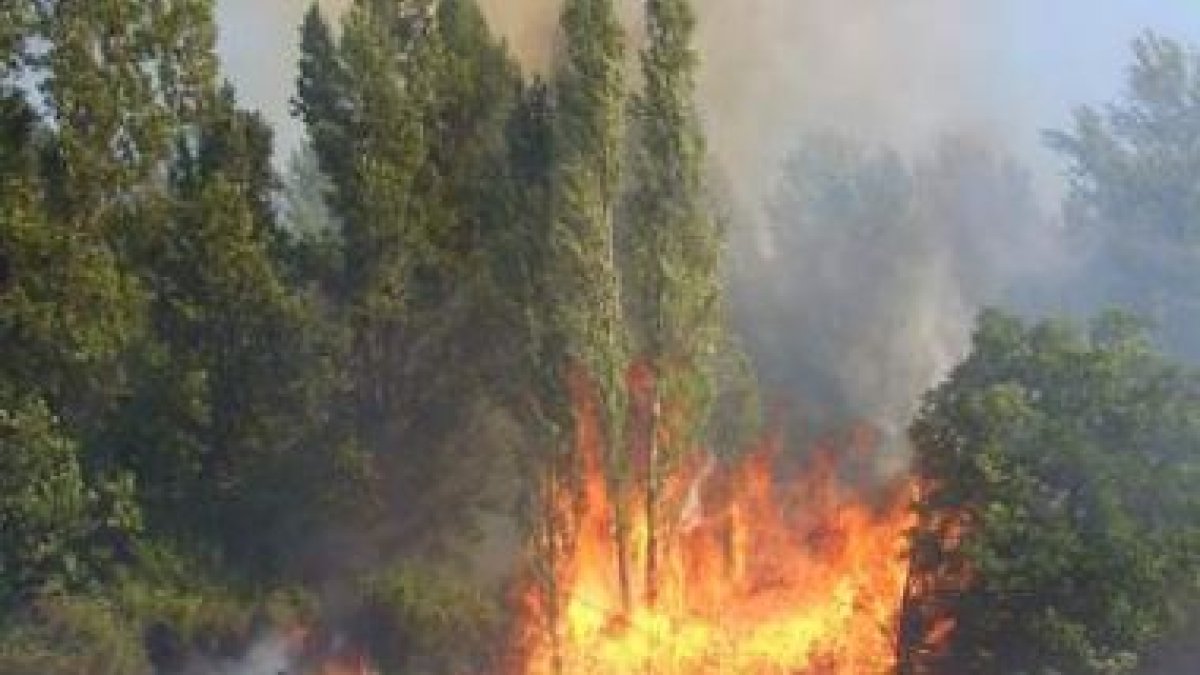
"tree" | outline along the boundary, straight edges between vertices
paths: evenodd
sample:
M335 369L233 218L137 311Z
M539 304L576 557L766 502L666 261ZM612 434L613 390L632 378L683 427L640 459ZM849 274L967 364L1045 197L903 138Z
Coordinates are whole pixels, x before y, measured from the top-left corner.
M82 555L90 519L88 498L77 445L63 434L42 402L32 399L19 401L7 390L0 404L0 473L4 495L0 503L0 605L7 609L14 600L21 600L50 584L63 588L74 588L87 577L89 561Z
M288 488L283 481L332 464L332 450L312 447L328 416L322 412L332 387L330 363L321 355L329 336L309 298L290 289L280 261L283 239L275 217L276 178L270 166L271 134L260 116L238 109L231 90L213 88L205 116L195 128L183 130L174 161L162 236L154 242L155 258L140 269L144 285L152 291L153 340L142 352L136 393L113 424L105 441L136 467L159 531L199 540L241 563L242 570L269 570L281 564L295 539L317 514L319 485L310 479ZM287 523L296 529L270 528L270 523Z
M119 258L102 230L81 227L68 207L55 198L61 186L52 182L63 170L57 139L41 121L19 85L10 81L32 57L27 48L34 33L32 6L5 4L5 17L30 21L4 25L3 81L0 85L0 357L0 437L6 497L2 509L6 535L0 543L0 601L7 603L52 586L69 590L100 581L114 571L112 563L125 563L140 521L128 475L118 467L97 462L89 444L116 403L125 380L124 357L143 333L142 296L135 280L121 268Z
M656 514L661 479L685 452L693 451L703 439L716 384L714 368L722 340L722 234L705 201L703 176L705 161L704 142L694 102L697 59L692 43L696 20L689 0L653 0L646 5L648 45L642 52L642 90L633 100L631 119L635 135L632 173L633 193L627 207L629 222L621 242L628 253L625 298L632 334L632 353L649 371L644 467L639 467L646 485L647 521L650 527L647 544L646 589L652 596L657 585Z
M80 229L101 230L110 235L131 235L117 230L124 211L136 210L143 196L153 193L150 183L164 167L179 127L194 121L209 96L216 67L210 0L173 0L150 4L129 0L109 0L105 2L83 3L55 1L37 4L38 30L33 34L49 46L40 62L46 73L41 85L56 128L56 139L61 158L60 188L64 208L69 208ZM132 219L145 227L146 220Z
M318 163L333 185L328 200L346 265L335 285L337 319L347 327L347 341L340 366L347 374L353 433L360 446L370 451L391 490L377 497L403 518L382 519L377 528L387 550L428 551L456 538L452 530L463 531L479 505L479 480L488 465L485 454L468 453L456 439L478 422L487 316L483 246L496 226L487 179L503 158L503 128L515 89L516 71L471 1L386 3L363 1L351 6L336 42L319 14L311 11L305 23L296 109L307 125Z
M282 257L292 284L299 286L309 286L323 299L330 301L337 295L337 283L345 275L342 254L341 228L326 199L333 188L330 179L321 169L315 153L310 146L306 146L292 155L283 183L283 206L281 214L287 251Z
M611 0L567 0L560 20L567 49L556 78L554 140L556 164L551 253L557 262L551 274L556 290L553 300L554 321L567 353L560 377L581 377L593 387L603 436L603 459L612 495L625 495L632 474L624 431L627 409L625 378L628 362L628 341L618 246L618 216L625 142L626 93L624 71L625 48L623 31ZM619 496L613 514L618 553L618 576L626 607L630 606L631 580L629 541L630 518Z
M1034 672L1134 672L1142 658L1200 608L1196 553L1200 544L1200 515L1193 494L1200 463L1200 398L1196 373L1171 364L1150 350L1144 334L1127 318L1112 314L1097 321L1087 338L1060 321L1029 325L991 311L981 317L971 356L940 386L929 393L911 431L922 490L916 507L921 521L915 535L904 672L931 672L928 668L985 673ZM919 642L944 617L954 618L953 632L940 650Z
M353 151L354 139L351 135L355 107L347 78L331 28L318 5L314 3L307 12L302 25L296 94L292 100L292 114L303 122L307 131L312 160L331 185L317 194L333 213L345 212L349 206L338 201L351 197L352 185L347 182L355 175Z
M967 343L974 313L984 305L1000 303L1019 307L1040 306L1046 296L1046 259L1058 262L1057 232L1040 213L1025 170L986 141L970 136L943 136L930 150L907 157L885 147L872 147L842 136L821 134L804 138L787 159L767 213L770 227L752 249L745 243L734 250L733 311L739 318L765 387L799 398L799 436L866 421L900 444L919 395L950 366Z
M1076 111L1073 128L1048 134L1048 144L1065 159L1071 179L1066 218L1090 256L1079 276L1079 293L1088 306L1116 303L1146 314L1171 352L1192 359L1200 358L1199 305L1196 300L1200 286L1200 190L1192 179L1200 169L1200 153L1191 141L1200 129L1200 57L1191 48L1161 36L1146 33L1133 44L1134 60L1129 70L1125 95L1103 110L1085 106Z

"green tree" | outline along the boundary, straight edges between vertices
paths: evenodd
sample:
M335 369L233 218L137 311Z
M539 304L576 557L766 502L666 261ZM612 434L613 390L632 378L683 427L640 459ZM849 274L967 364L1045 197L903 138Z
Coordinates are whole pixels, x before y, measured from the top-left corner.
M491 37L476 6L468 0L436 3L414 1L397 3L359 2L350 7L336 41L319 13L311 12L304 26L296 110L306 123L319 166L332 183L328 203L338 226L344 264L335 295L336 314L349 333L341 367L347 375L353 434L362 448L370 449L388 493L376 493L389 512L405 515L379 524L387 548L414 551L438 547L464 530L479 505L480 480L488 465L485 453L471 453L456 438L476 424L486 346L482 333L487 321L484 244L496 225L488 182L503 157L503 129L515 88L516 72L502 47Z
M193 121L208 98L216 67L210 0L172 0L150 4L129 0L107 0L87 3L56 1L35 4L39 21L34 35L49 46L39 61L45 76L41 85L56 131L56 141L62 164L58 180L63 203L80 229L111 229L106 234L132 235L118 227L148 193L170 154L178 126ZM146 220L131 219L145 227Z
M565 3L561 20L566 49L555 83L554 142L556 167L551 254L556 262L551 274L556 291L552 303L554 321L567 353L561 377L581 375L594 387L603 435L603 459L612 495L625 495L632 473L624 430L628 404L625 387L629 348L618 246L618 221L625 150L626 87L625 78L625 36L611 0L570 0ZM614 501L619 581L626 606L630 603L631 588L629 537L630 516L618 496Z
M270 167L271 136L260 116L237 109L231 89L214 90L204 118L195 129L185 131L174 159L165 227L153 246L156 256L141 269L144 284L153 291L153 342L143 347L138 392L115 422L106 443L135 465L161 531L193 536L238 561L246 572L258 566L268 571L282 562L290 538L299 537L317 509L313 475L288 488L286 481L304 475L300 462L328 468L331 458L315 452L312 435L321 431L323 402L333 382L321 345L329 337L309 299L288 287L278 256L284 250L273 207L277 183Z
M1060 321L1029 325L991 311L981 317L971 356L938 388L929 393L911 431L922 489L917 508L921 522L914 536L913 583L910 590L904 672L929 672L929 668L986 673L1037 672L1092 673L1135 672L1142 658L1200 608L1196 553L1200 544L1200 515L1193 488L1200 468L1200 408L1196 373L1176 367L1150 350L1144 334L1126 318L1114 314L1097 321L1087 338ZM931 650L917 639L939 618L949 616L957 622L944 650Z
M3 490L0 508L0 606L7 610L13 601L25 599L48 585L55 585L62 589L74 588L87 577L89 560L85 559L83 546L91 526L87 491L77 445L63 434L43 402L27 398L21 400L10 391L5 391L0 406L0 473Z
M1089 305L1117 303L1147 315L1171 352L1193 359L1200 358L1200 302L1200 190L1193 178L1200 169L1200 153L1191 141L1200 129L1200 58L1192 48L1167 38L1147 33L1133 44L1134 59L1129 69L1124 96L1103 109L1084 107L1077 110L1072 128L1048 134L1048 142L1066 161L1071 181L1066 210L1068 222L1092 256L1080 273L1078 293Z
M646 515L651 528L647 545L646 592L654 594L657 572L656 514L659 483L681 455L696 448L704 437L716 384L714 368L723 337L722 234L706 200L704 187L705 147L694 102L698 59L692 44L696 20L689 0L653 0L646 5L647 47L643 50L641 92L633 98L631 118L633 131L632 194L627 206L628 224L621 243L628 252L625 290L635 358L649 368L644 466L639 467L647 486Z
M344 213L349 206L341 201L353 196L351 179L355 176L353 151L354 145L352 119L355 109L348 81L330 25L315 2L307 12L302 25L296 91L292 104L293 114L304 123L308 136L311 161L329 183L328 187L312 186L332 213Z
M333 187L329 178L321 169L316 154L310 145L306 145L291 157L283 182L283 206L281 214L287 251L282 257L292 284L304 287L308 287L330 303L336 296L337 283L344 275L343 245L340 226L329 205L327 199Z
M56 138L26 101L23 88L8 77L29 77L23 66L33 58L26 50L34 35L33 6L7 4L6 18L31 20L21 24L5 24L5 31L20 25L23 31L4 34L3 81L0 85L0 410L5 482L4 530L10 535L0 543L0 593L6 602L33 593L50 584L71 590L113 571L109 563L125 561L139 521L128 477L117 467L98 463L87 445L115 404L124 383L123 357L143 332L142 297L134 279L122 271L119 259L102 230L84 228L56 198L57 186L44 174L61 175Z
M507 375L497 378L494 389L516 423L518 433L513 442L519 488L513 500L517 516L532 549L527 561L547 600L546 633L554 640L560 619L558 579L562 562L571 543L571 528L557 509L556 491L563 486L576 486L578 478L572 435L573 412L568 386L566 332L555 311L558 262L554 254L555 202L557 168L552 94L546 82L536 80L521 89L506 129L506 154L502 184L506 191L496 202L505 225L490 240L490 267L497 309L507 320L500 329L513 338L503 343L502 362L509 364Z

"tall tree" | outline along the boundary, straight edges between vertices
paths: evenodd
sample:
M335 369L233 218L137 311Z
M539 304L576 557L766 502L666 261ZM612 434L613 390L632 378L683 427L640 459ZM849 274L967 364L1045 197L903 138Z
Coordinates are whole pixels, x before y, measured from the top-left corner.
M492 278L497 290L496 303L508 321L501 329L514 338L505 344L510 370L521 375L498 378L498 390L524 437L517 440L518 476L524 481L515 506L533 548L528 561L546 600L546 634L554 641L561 617L560 590L557 586L563 572L559 566L571 544L571 525L558 509L559 490L564 486L578 487L572 433L572 410L568 388L566 333L555 312L558 262L554 254L555 202L557 166L555 148L554 110L550 86L537 79L521 89L506 130L507 153L504 172L507 193L499 201L506 226L490 241Z
M39 31L35 34L49 45L43 60L46 72L42 87L55 124L63 163L62 192L80 227L93 230L123 219L115 215L134 206L150 189L169 156L177 127L193 122L208 98L216 67L211 0L173 0L148 4L133 0L112 0L107 2L83 3L61 1L38 3Z
M626 89L624 33L611 0L567 0L561 22L567 49L557 78L554 141L558 169L551 238L556 267L552 272L556 289L553 310L565 344L567 361L562 377L568 377L572 368L594 385L604 436L604 460L612 494L624 495L632 472L624 434L627 405L625 382L629 348L619 263L617 223L625 146ZM613 499L620 585L628 607L631 587L629 516L620 497Z
M328 202L338 223L346 263L339 284L338 309L349 332L345 357L356 434L364 448L371 448L393 488L385 498L404 516L385 524L391 548L419 549L434 544L477 505L475 470L483 462L453 444L453 437L470 425L478 395L483 270L482 241L490 224L487 179L502 156L503 127L517 74L502 48L492 39L474 2L362 2L351 6L336 42L319 14L311 12L305 24L296 111L305 121L320 165L334 186Z
M692 44L696 21L690 0L652 0L646 4L647 47L642 51L642 91L633 99L632 116L635 149L632 169L633 195L627 207L628 223L621 241L629 256L626 289L635 358L649 369L647 434L643 472L647 487L647 592L653 595L656 585L658 488L664 471L701 441L714 393L716 353L722 340L722 284L720 264L723 246L719 224L707 207L704 191L705 148L694 101L698 60Z
M274 209L276 181L271 165L271 133L262 118L238 109L231 89L212 85L204 115L195 126L181 131L163 212L169 225L154 246L155 257L141 268L144 284L153 290L153 343L146 346L138 390L107 440L112 447L124 447L135 462L161 530L203 537L204 542L240 561L243 569L269 569L281 561L289 534L277 528L264 537L270 522L307 525L314 508L306 508L302 494L317 502L308 480L289 490L280 482L300 472L300 461L323 467L329 453L308 453L322 418L320 400L330 376L320 350L326 333L305 298L289 289L278 255L283 251Z
M292 113L305 124L313 162L331 184L317 195L323 201L327 200L331 213L345 212L347 206L339 201L351 197L351 186L343 181L349 181L354 175L354 140L351 135L354 103L332 29L318 5L314 3L306 13L301 29L300 54L296 92L292 102Z
M1118 303L1149 316L1170 350L1193 360L1200 358L1200 302L1200 264L1200 190L1193 178L1200 170L1200 152L1192 141L1200 130L1200 56L1189 46L1151 33L1136 40L1124 96L1102 110L1080 107L1069 130L1049 134L1048 142L1067 162L1071 182L1066 215L1084 249L1093 253L1080 275L1078 294L1091 305Z
M4 388L23 394L4 400L13 437L11 479L45 487L41 505L11 505L10 516L29 506L27 523L10 522L15 530L56 519L65 527L55 538L54 553L40 564L98 571L105 559L126 558L138 516L133 504L127 464L100 443L114 412L133 387L132 355L149 340L147 288L137 266L137 246L163 223L147 216L156 204L174 130L197 111L199 78L211 68L211 33L206 3L44 3L5 4L6 18L20 17L25 32L6 36L5 76L24 64L23 83L38 82L44 95L37 112L51 120L41 125L33 108L23 102L22 85L4 93L5 140L0 231L9 274L0 302ZM60 464L53 475L45 472L47 465L28 454L40 451ZM94 549L80 546L80 535L98 545ZM198 60L185 69L183 60L195 56Z
M0 458L4 485L0 513L0 610L47 587L71 591L103 580L114 557L139 527L125 481L88 471L79 441L81 418L88 417L79 406L100 401L130 335L127 328L137 320L128 313L128 288L116 274L110 252L90 247L87 239L73 234L47 213L37 160L39 149L35 115L18 89L0 93L0 233ZM108 503L120 510L105 510Z

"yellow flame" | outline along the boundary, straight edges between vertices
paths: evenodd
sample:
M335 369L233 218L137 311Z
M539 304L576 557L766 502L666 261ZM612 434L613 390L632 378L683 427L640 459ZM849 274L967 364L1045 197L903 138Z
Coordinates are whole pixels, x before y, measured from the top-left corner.
M897 624L907 573L907 531L914 521L909 509L910 485L893 485L882 503L874 503L843 483L832 454L820 454L792 481L781 487L773 475L775 444L766 444L738 465L716 468L699 452L663 482L656 533L659 540L657 574L650 583L645 573L650 526L646 519L644 484L619 499L632 517L629 552L631 604L626 609L618 579L613 517L616 501L603 477L591 405L578 405L577 417L584 428L578 437L584 475L581 509L567 489L560 490L559 514L573 519L573 543L558 564L554 584L532 584L525 600L519 671L529 675L626 675L645 672L660 675L754 675L824 673L867 675L893 670ZM556 622L550 614L551 599L562 609Z

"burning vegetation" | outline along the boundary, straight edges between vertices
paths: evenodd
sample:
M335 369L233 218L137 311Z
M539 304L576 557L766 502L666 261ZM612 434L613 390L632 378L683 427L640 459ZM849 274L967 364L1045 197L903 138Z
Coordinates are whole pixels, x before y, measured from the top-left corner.
M539 555L556 557L543 567L551 577L532 580L522 598L518 671L530 675L581 673L601 675L647 672L668 674L889 673L895 667L900 610L907 582L909 528L913 525L911 484L902 477L880 487L864 488L877 449L873 433L857 433L852 447L820 449L793 471L778 474L779 441L769 440L739 459L720 460L698 448L684 455L662 479L655 507L648 509L651 491L645 471L622 486L605 475L602 456L606 451L591 401L576 400L576 416L580 421L572 453L580 475L551 480L544 488L548 504ZM615 537L618 505L632 515L624 562Z
M540 42L537 78L495 34L475 0L345 0L336 25L315 5L301 24L293 113L307 134L285 189L276 171L270 124L221 83L213 0L0 1L0 674L345 675L416 673L543 675L947 675L1195 673L1200 604L1200 425L1200 275L1200 55L1155 35L1137 41L1127 101L1080 113L1072 129L1048 137L1070 170L1065 228L1048 228L1019 172L981 145L948 142L926 160L815 136L786 164L779 197L768 205L726 203L757 192L718 183L698 102L697 7L765 7L728 0L562 0L558 30ZM1118 313L1080 327L984 311L968 348L969 316L990 301L1039 308L1064 295L1059 313L1121 302L1165 319L1157 333ZM812 417L786 416L817 436L851 418L876 422L805 452L761 431L762 400L794 395ZM1050 239L1087 258L1057 276L1025 274L1050 259L1026 251ZM726 167L734 183L765 175Z

